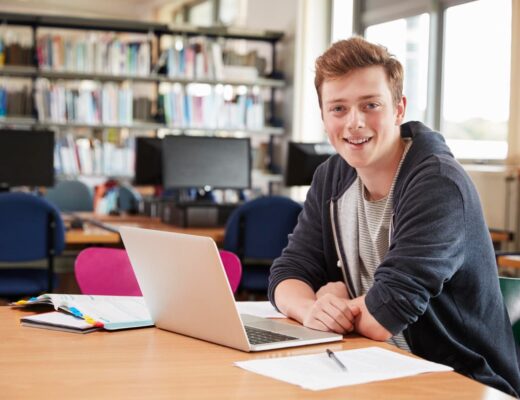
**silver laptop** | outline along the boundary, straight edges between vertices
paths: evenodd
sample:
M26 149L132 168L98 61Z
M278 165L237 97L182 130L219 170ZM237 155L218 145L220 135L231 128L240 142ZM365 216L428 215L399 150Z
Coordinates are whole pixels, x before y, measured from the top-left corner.
M317 331L300 326L238 313L232 292L215 243L211 238L206 237L128 227L121 227L120 232L146 303L155 325L159 328L241 350L246 351L258 351L342 340L342 336L334 333Z

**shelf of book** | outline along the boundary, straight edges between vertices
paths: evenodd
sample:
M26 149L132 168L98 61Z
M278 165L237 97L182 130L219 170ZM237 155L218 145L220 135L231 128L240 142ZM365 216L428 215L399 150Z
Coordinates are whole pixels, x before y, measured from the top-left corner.
M0 126L14 127L18 126L22 127L37 128L37 119L32 117L26 116L11 116L7 117L0 117Z
M147 76L127 75L101 74L58 71L49 71L41 70L36 67L26 66L4 66L0 68L0 76L27 78L33 78L40 77L50 79L77 80L89 80L105 82L111 81L115 82L130 81L159 83L157 82L178 83L185 85L196 83L201 84L217 85L218 84L236 86L246 86L250 87L255 86L273 88L281 88L285 87L285 81L280 79L259 78L254 80L238 79L203 79L171 78L158 74L151 74Z
M276 70L276 45L283 37L283 32L243 30L219 27L200 28L134 21L0 13L0 126L55 130L57 139L71 135L92 141L109 138L115 144L130 136L170 133L235 136L266 137L270 144L267 148L271 151L274 137L282 137L284 130L274 103L283 104L276 90L286 87L283 78ZM249 41L266 43L270 49L270 55L254 50L242 54ZM27 38L13 45L12 40L19 34L4 35L11 28L28 30ZM114 139L115 130L120 130L119 139ZM126 172L116 168L118 174L126 176ZM11 82L20 86L13 89Z
M260 41L277 42L283 38L283 32L266 30L259 30L253 31L244 29L229 27L202 27L182 26L149 22L103 18L104 19L92 18L69 17L46 15L35 15L0 12L0 23L12 25L38 27L44 27L68 29L94 30L120 32L134 32L158 34L179 34L187 36L203 36L216 38L221 37L235 39L256 40Z
M209 129L207 128L185 127L184 128L172 126L166 126L166 130L167 129L174 131L180 131L188 134L193 133L197 133L206 132L211 134L222 133L242 135L244 134L253 135L272 135L276 136L283 135L285 132L283 128L276 127L266 126L262 129L257 130L251 129L243 129L235 128L237 129L214 128Z
M239 86L245 86L249 87L256 86L260 87L277 88L281 88L285 87L285 81L279 79L259 78L254 80L236 79L198 79L176 78L170 78L161 76L157 76L156 80L160 82L188 84L192 83L196 83L214 85L220 84L224 85Z
M11 25L37 27L45 27L69 29L97 30L106 31L123 32L160 33L168 31L167 25L147 22L113 19L98 19L75 17L67 17L47 15L37 15L0 12L0 23L7 25Z
M5 65L0 68L0 76L12 77L33 78L37 76L38 72L37 67L31 66L19 66Z
M211 128L197 127L178 127L178 126L149 122L142 122L131 124L92 124L72 122L39 122L36 118L26 117L8 117L6 118L0 118L0 126L18 126L22 125L28 127L39 129L46 128L81 128L104 129L122 129L155 131L161 129L188 134L206 133L210 135L221 133L227 134L250 135L284 135L284 128L266 126L262 130L242 129Z
M264 184L267 183L282 183L285 177L281 174L274 174L264 170L254 169L252 172L252 181L257 183L259 182ZM60 179L77 179L80 175L82 178L99 180L101 181L107 178L107 174L101 173L87 173L80 171L75 173L69 172L61 172L56 174L56 178ZM123 181L130 180L134 177L131 175L125 175L109 174L110 179L122 180Z

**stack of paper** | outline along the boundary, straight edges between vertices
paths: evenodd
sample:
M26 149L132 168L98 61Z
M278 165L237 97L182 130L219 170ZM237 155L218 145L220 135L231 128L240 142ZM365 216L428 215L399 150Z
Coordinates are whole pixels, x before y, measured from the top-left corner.
M376 381L403 377L430 372L452 371L451 367L407 356L377 347L370 347L361 349L335 352L336 357L346 366L347 371L343 371L325 352L317 354L289 357L264 359L236 362L235 365L249 371L280 380L312 390L321 390Z

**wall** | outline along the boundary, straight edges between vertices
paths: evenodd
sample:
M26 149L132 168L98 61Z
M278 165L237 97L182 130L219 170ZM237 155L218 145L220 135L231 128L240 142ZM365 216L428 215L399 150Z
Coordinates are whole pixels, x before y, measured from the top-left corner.
M486 223L492 229L497 229L509 231L514 233L514 241L501 250L514 250L520 248L520 220L519 222L520 214L519 204L520 196L520 182L518 172L515 168L511 168L503 166L463 165L476 187L480 198Z

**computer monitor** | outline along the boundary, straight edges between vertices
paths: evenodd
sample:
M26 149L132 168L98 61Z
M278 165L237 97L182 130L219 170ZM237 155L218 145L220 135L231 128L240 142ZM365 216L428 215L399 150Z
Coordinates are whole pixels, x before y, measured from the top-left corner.
M162 185L162 138L140 137L136 137L135 158L135 168L134 185L153 185L155 186Z
M163 184L165 189L201 188L208 189L244 189L251 187L251 147L249 138L228 138L193 136L178 136L170 135L163 138Z
M0 129L0 188L5 190L15 186L45 186L49 187L54 185L54 132L50 131L16 130L10 129Z
M301 186L310 185L312 181L313 175L317 167L335 153L334 148L328 143L302 143L290 142L288 148L288 157L286 169L285 182L287 186Z

